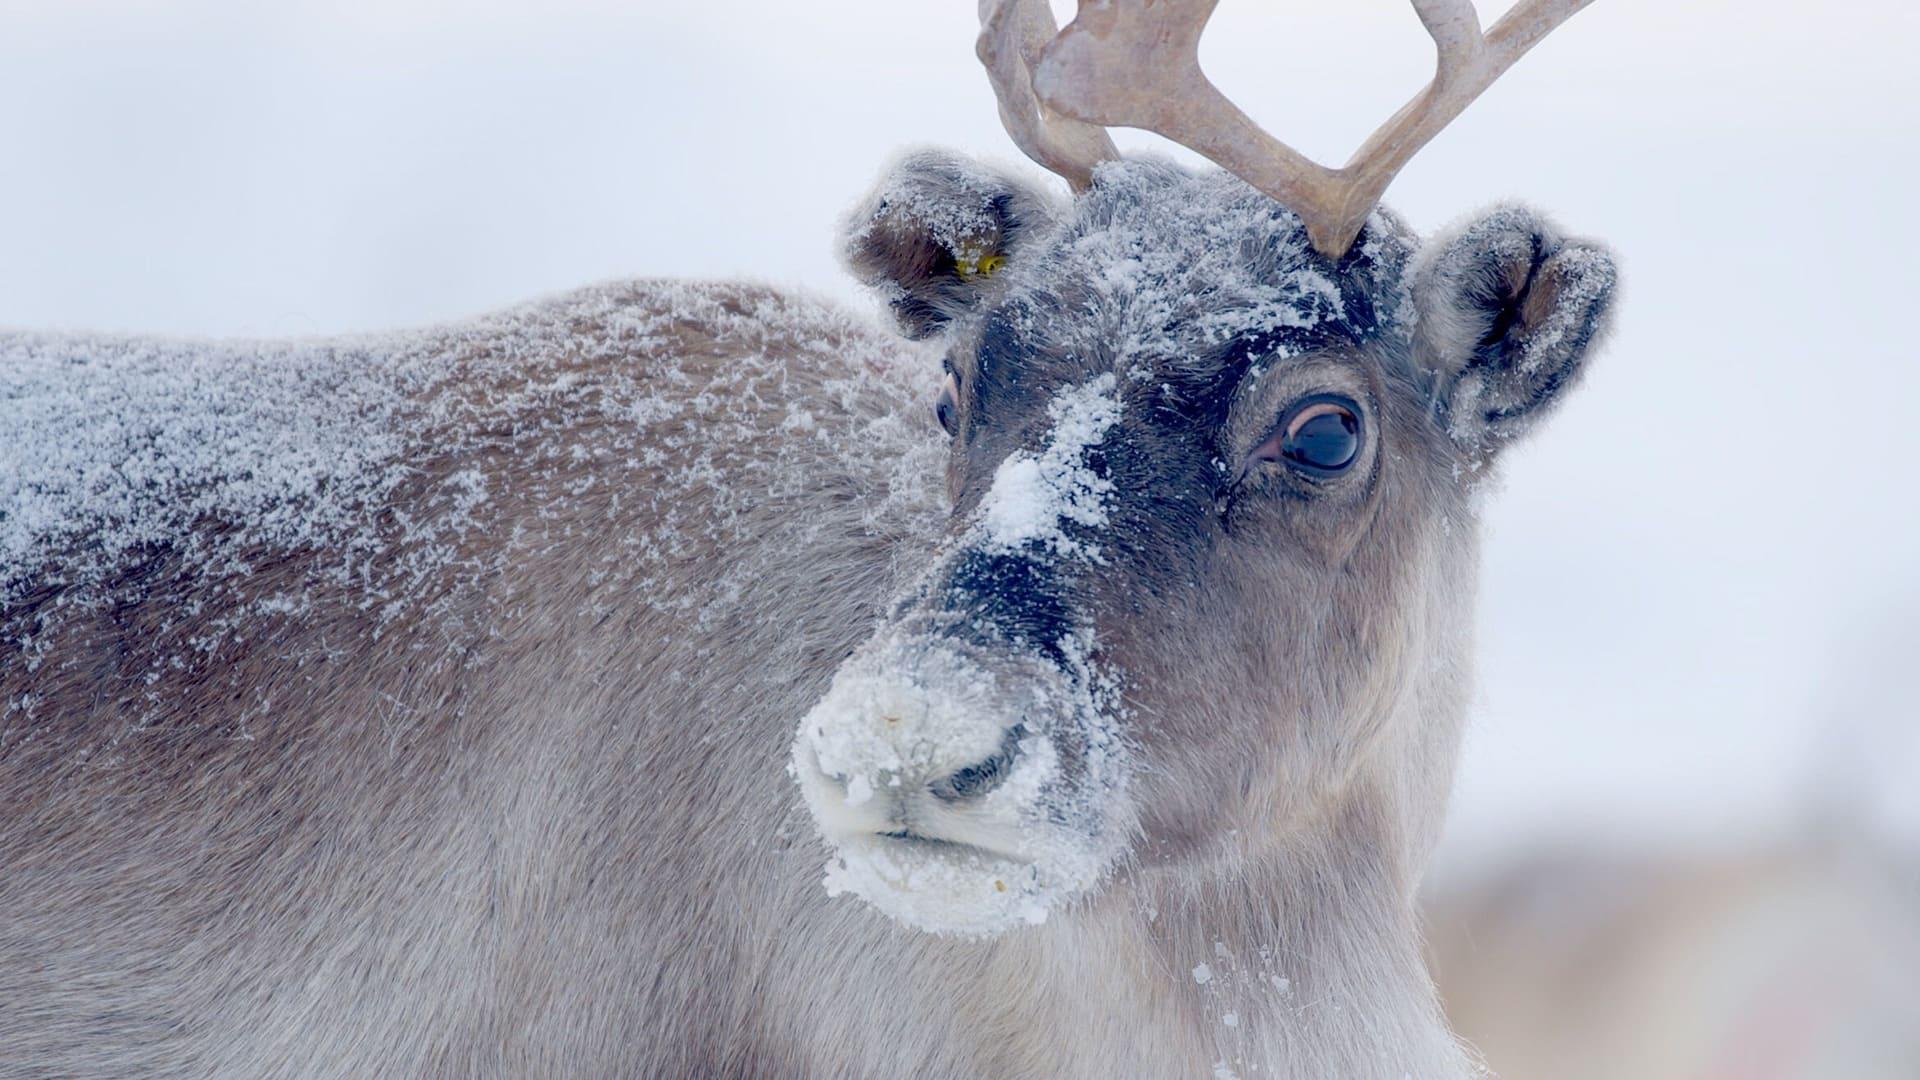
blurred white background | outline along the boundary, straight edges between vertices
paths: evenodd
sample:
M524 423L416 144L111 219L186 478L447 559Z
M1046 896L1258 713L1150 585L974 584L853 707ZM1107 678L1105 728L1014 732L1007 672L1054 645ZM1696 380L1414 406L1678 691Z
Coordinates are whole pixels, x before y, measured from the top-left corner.
M1617 333L1572 405L1512 462L1488 515L1479 712L1441 865L1455 868L1521 845L1570 836L1683 846L1788 835L1822 815L1882 835L1920 835L1920 435L1913 299L1920 234L1912 180L1920 158L1920 6L1895 0L1816 6L1772 0L1601 0L1538 48L1405 170L1387 200L1424 230L1499 198L1520 197L1618 248L1626 282ZM0 326L231 336L328 334L445 320L613 275L748 276L862 303L831 249L834 221L901 147L931 143L1015 162L972 54L974 2L662 0L0 0ZM1405 2L1225 0L1202 55L1217 81L1281 138L1337 161L1427 78L1431 48ZM1169 151L1153 137L1122 131L1121 146Z

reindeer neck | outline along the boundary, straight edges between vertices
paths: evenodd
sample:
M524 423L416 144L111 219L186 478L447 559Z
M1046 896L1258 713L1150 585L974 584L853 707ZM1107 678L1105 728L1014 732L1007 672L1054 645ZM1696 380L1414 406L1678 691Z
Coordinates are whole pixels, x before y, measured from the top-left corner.
M1000 991L1047 1021L1029 1025L1035 1039L1059 1042L1059 1073L1105 1075L1202 1075L1251 1077L1450 1077L1474 1075L1467 1055L1448 1031L1423 962L1409 875L1388 836L1347 814L1339 828L1197 881L1173 871L1145 871L1111 888L1091 905L1007 946ZM1021 1055L1044 1051L1042 1046L1022 1046Z

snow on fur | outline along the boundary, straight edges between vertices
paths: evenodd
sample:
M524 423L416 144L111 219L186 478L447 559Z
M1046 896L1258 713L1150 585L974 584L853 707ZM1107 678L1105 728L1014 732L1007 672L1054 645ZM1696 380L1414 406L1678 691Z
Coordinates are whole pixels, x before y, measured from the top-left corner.
M853 894L905 925L936 933L984 936L1045 922L1050 913L1097 884L1129 829L1126 822L1109 820L1126 785L1128 764L1117 733L1118 685L1090 662L1091 642L1076 635L1060 643L1068 662L1064 671L1032 657L992 672L939 640L885 631L838 670L826 697L800 721L790 771L833 850L822 880L829 895ZM908 786L981 761L997 751L1010 716L1030 726L1003 782L964 811L947 811ZM873 803L902 797L919 823L934 822L946 843L899 838L888 810ZM1055 740L1063 736L1083 749L1074 780L1067 783Z
M1111 357L1111 368L1138 382L1175 370L1229 341L1252 338L1268 339L1278 357L1303 350L1316 331L1349 323L1356 314L1340 284L1327 275L1294 214L1229 175L1209 172L1169 184L1175 165L1132 160L1101 165L1097 188L1075 203L1075 214L1045 246L1008 270L1010 291L1056 288L1059 282L1074 282L1072 301L1086 317L1026 326L1036 341L1089 357ZM1412 310L1398 276L1414 238L1393 216L1381 209L1371 217L1351 272L1366 278L1363 290L1379 325L1403 330L1402 315Z
M1008 553L1035 542L1057 556L1080 555L1099 562L1099 545L1084 544L1068 532L1069 525L1083 531L1107 524L1106 498L1115 489L1111 481L1088 466L1087 451L1101 442L1120 417L1120 404L1113 395L1116 378L1107 372L1083 385L1060 391L1047 406L1052 425L1047 446L1037 455L1017 450L1002 461L979 509L986 551Z
M631 283L595 287L446 328L334 340L208 343L26 334L0 335L0 632L23 655L28 691L0 704L0 714L32 711L34 669L99 612L141 610L147 678L211 659L222 647L343 608L366 634L438 622L452 639L483 641L495 587L557 548L593 550L590 579L620 588L626 600L711 620L751 597L756 567L738 563L693 587L668 588L667 564L756 534L748 512L793 499L822 482L823 462L845 462L832 474L887 478L861 494L871 529L900 537L926 534L941 515L940 444L923 404L936 364L829 306L744 286ZM793 520L791 542L805 545L812 523ZM582 530L604 521L588 546Z
M0 340L0 581L0 606L49 587L97 585L141 548L184 543L201 559L233 557L242 550L324 543L362 554L377 546L372 521L357 511L388 496L406 473L402 452L411 380L432 373L374 367L365 351L323 345L199 346L186 343L22 336ZM194 531L203 519L231 527L223 536Z

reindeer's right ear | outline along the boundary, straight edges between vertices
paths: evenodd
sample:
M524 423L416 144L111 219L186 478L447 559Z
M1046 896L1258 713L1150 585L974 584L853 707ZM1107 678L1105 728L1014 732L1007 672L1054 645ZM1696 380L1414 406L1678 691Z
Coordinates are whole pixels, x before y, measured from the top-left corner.
M1416 362L1434 377L1436 398L1446 409L1447 426L1456 441L1489 455L1529 430L1555 407L1584 371L1585 362L1607 325L1617 275L1611 254L1598 244L1564 237L1555 228L1525 207L1500 206L1430 243L1412 269L1412 292L1417 309Z
M851 212L844 224L843 249L849 268L860 281L882 293L905 335L917 339L932 335L953 320L980 307L999 285L995 278L1026 242L1043 231L1054 215L1044 194L973 162L939 152L921 152L906 157L889 172L875 191Z

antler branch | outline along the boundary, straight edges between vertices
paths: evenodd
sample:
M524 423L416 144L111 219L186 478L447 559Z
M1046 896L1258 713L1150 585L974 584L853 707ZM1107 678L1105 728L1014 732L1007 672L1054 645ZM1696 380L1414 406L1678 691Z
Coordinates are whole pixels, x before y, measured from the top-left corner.
M1415 9L1437 46L1437 69L1433 81L1362 144L1342 172L1352 183L1356 202L1366 202L1356 218L1340 223L1348 244L1399 169L1541 39L1594 0L1523 0L1483 35L1470 0L1413 0Z
M979 0L981 31L975 53L985 66L997 100L1002 123L1021 150L1038 163L1065 178L1076 192L1091 187L1091 171L1099 162L1116 159L1120 154L1103 128L1061 115L1034 95L1031 70L1045 45L1056 36L1057 28L1046 0Z
M1471 0L1410 0L1437 49L1437 69L1432 82L1364 142L1345 166L1334 170L1315 162L1263 131L1216 88L1199 68L1197 44L1218 0L1080 0L1076 19L1042 49L1029 74L1038 106L1093 125L1136 127L1157 132L1202 154L1299 213L1317 250L1333 258L1345 253L1391 180L1410 158L1538 41L1593 0L1524 0L1484 34Z

